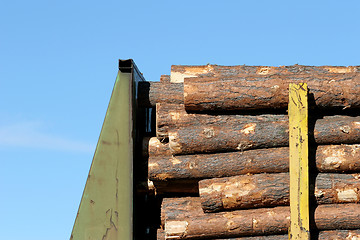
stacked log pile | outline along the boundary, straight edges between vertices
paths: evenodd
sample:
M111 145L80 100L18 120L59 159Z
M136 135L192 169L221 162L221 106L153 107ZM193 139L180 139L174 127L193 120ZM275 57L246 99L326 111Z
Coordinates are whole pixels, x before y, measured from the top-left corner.
M172 66L171 76L162 76L161 82L146 82L139 86L139 102L145 107L155 107L156 121L156 136L144 140L146 148L144 153L148 158L148 177L157 194L164 196L161 209L161 227L158 231L158 239L288 239L287 233L290 222L289 197L289 143L288 118L286 112L288 101L288 83L307 82L309 89L309 125L311 225L312 235L317 239L360 239L360 156L360 67L332 67L328 66L316 67L298 65L279 67L235 66L229 67L213 65L206 66Z

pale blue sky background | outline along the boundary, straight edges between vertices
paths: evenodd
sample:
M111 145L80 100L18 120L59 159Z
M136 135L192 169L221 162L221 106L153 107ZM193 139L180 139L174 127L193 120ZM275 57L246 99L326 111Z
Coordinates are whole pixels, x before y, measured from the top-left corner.
M147 80L158 80L161 74L169 74L172 64L267 65L275 66L296 64L315 65L359 65L360 47L360 1L194 1L142 1L42 0L1 0L0 6L0 239L60 240L69 238L117 72L117 59L133 58Z

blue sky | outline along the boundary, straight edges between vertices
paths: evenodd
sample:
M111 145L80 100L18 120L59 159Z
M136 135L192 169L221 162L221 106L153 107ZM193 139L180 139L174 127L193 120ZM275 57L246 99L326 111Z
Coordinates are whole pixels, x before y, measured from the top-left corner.
M117 72L117 59L133 58L147 80L158 80L161 74L169 74L172 64L267 65L277 66L294 64L315 65L359 65L360 48L359 44L360 34L359 1L190 1L89 1L78 0L46 1L2 0L0 4L0 191L0 239L57 240L69 238Z

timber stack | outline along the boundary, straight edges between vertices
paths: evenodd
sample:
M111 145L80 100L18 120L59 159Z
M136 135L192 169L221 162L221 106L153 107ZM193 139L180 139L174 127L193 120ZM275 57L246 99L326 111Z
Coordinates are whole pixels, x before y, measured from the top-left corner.
M289 83L307 83L309 90L309 143L311 235L315 239L360 239L360 152L360 67L303 66L299 65L275 67L253 66L229 66L207 65L205 66L172 66L170 76L163 75L159 82L146 82L139 85L139 101L143 107L154 108L156 119L156 136L144 140L145 150L143 154L148 160L148 177L157 194L163 197L161 208L161 222L157 239L260 239L289 239L287 234L290 223L289 192L289 120L287 114Z

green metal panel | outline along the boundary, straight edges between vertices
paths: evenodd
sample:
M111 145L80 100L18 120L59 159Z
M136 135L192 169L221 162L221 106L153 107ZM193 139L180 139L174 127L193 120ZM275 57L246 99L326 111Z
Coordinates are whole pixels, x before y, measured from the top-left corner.
M71 236L70 240L132 240L133 219L133 147L134 142L133 137L133 98L134 88L132 70L128 71L119 71L116 80L99 139L79 208Z

